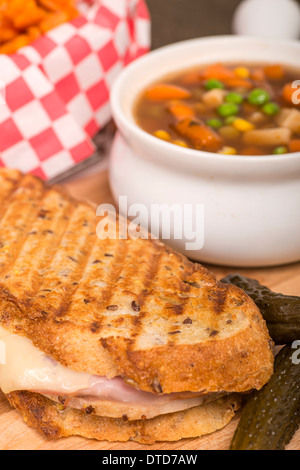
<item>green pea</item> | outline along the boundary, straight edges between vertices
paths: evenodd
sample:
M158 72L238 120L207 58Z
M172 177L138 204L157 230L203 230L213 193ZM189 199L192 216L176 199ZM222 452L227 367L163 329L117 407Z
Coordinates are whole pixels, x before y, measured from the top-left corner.
M249 103L252 103L250 104L261 106L269 102L270 100L270 96L268 92L266 90L257 88L251 92L248 98Z
M269 116L273 116L277 114L279 112L280 108L276 103L271 102L266 104L262 107L262 110L265 114Z
M230 116L225 119L225 124L230 125L234 123L234 121L239 117L237 116Z
M274 149L273 154L278 155L284 154L288 153L288 149L286 147L282 146L275 148L275 151Z
M234 92L232 92L228 94L225 99L226 101L227 102L237 104L241 104L244 100L243 96L241 94Z
M235 115L239 112L239 106L233 103L225 103L219 107L218 108L217 110L220 116L225 117L227 117Z
M224 84L218 80L214 79L211 79L207 81L205 85L206 90L211 91L209 90L218 89L224 89Z
M207 121L207 125L215 129L220 129L223 125L222 121L219 119L212 119Z

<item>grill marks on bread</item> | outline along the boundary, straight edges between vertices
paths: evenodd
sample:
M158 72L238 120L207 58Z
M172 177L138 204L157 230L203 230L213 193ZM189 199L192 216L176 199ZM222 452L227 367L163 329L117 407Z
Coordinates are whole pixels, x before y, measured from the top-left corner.
M58 243L48 263L44 265L40 273L42 280L37 293L38 300L33 298L31 305L31 311L34 312L41 309L43 304L49 305L47 314L55 321L59 322L64 321L72 302L72 298L76 291L84 273L94 241L93 236L93 228L89 226L85 226L86 214L88 209L83 205L77 205L72 209L68 208L69 216L65 216L65 226L63 230L59 232L57 239ZM74 233L78 234L75 242L74 238Z

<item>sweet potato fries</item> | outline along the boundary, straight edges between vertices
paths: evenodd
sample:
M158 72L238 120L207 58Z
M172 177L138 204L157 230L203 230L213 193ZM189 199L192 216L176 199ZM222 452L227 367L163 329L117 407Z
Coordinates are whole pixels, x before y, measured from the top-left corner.
M46 32L65 22L69 21L75 18L78 14L76 7L76 0L0 0L0 54L10 54L14 53L19 49L31 43L41 35Z

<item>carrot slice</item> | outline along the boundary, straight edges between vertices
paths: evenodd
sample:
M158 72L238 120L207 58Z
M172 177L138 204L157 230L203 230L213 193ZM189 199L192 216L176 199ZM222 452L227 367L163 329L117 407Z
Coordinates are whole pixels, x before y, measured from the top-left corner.
M200 75L199 71L194 71L186 74L181 78L181 83L185 85L198 85L201 80L201 73Z
M174 127L178 134L184 137L191 142L196 149L200 150L204 150L212 152L216 152L221 149L223 145L223 141L219 135L209 127L205 125L200 121L189 118L186 118L175 125Z
M277 81L282 80L284 77L284 70L282 66L280 65L269 65L271 66L267 66L264 68L264 72L267 79Z
M289 145L289 150L291 153L300 152L300 139L294 139L293 141L292 139Z
M228 87L233 88L242 88L249 89L253 88L253 84L249 81L245 79L237 78L232 78L234 79L229 79L225 82Z
M146 99L153 101L163 101L171 99L182 99L189 98L191 95L190 91L184 88L175 85L165 84L158 84L149 88L146 92Z
M188 105L182 104L175 104L168 106L168 110L175 118L179 120L183 120L184 118L191 117L195 116L194 110L190 107Z
M218 63L207 67L202 73L201 75L202 79L206 80L213 79L217 79L221 81L225 81L236 78L235 72L224 65L219 63Z
M264 69L260 68L254 68L256 69L252 70L251 75L252 80L259 81L257 82L261 82L265 81L266 77L265 76Z

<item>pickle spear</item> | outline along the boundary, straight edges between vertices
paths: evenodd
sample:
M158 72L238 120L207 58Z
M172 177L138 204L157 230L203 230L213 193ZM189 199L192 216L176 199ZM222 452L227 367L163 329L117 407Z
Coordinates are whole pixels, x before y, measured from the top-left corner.
M275 362L275 372L270 381L262 390L254 393L249 399L243 410L240 422L233 438L231 445L230 450L284 450L290 441L300 425L300 364L297 364L299 354L290 346L285 346L277 356Z
M232 284L244 290L247 295L252 298L260 310L267 323L270 335L275 343L279 345L289 344L300 339L300 297L286 295L275 293L266 287L261 285L258 281L246 278L238 274L233 274L224 278L221 282L225 283Z

